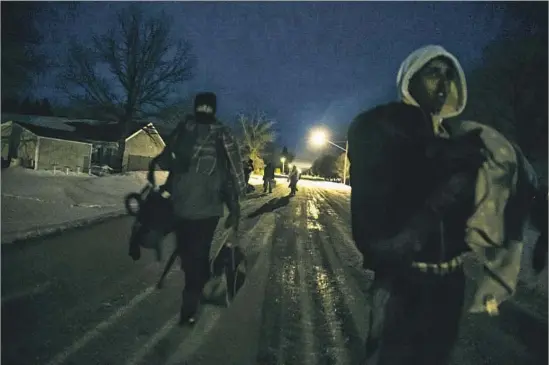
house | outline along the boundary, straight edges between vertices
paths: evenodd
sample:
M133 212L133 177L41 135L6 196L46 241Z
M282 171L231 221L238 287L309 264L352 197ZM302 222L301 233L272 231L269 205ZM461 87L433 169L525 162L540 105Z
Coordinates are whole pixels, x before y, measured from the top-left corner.
M37 170L52 170L56 169L67 170L74 172L89 172L91 167L92 144L81 140L75 140L70 132L21 122L10 121L1 124L1 135L2 159L10 161L14 158L18 161L19 165Z
M162 151L165 146L165 142L155 127L152 123L137 125L125 139L124 153L122 167L122 171L138 171L147 170L150 161ZM106 165L113 167L117 165L117 161L120 131L118 123L104 123L91 125L86 123L79 123L73 121L66 123L75 128L75 134L93 144L92 160L92 164L101 166Z
M79 143L84 143L91 146L90 165L95 165L116 167L120 133L119 124L92 120L77 120L64 118L17 115L6 115L2 114L2 121L11 122L22 127L32 133L36 132L48 136L55 135L57 139ZM161 152L165 145L164 141L152 123L137 125L125 139L124 153L122 167L122 171L130 171L147 170L150 160ZM3 143L8 132L2 131ZM20 152L26 157L24 151ZM4 154L4 142L2 146Z

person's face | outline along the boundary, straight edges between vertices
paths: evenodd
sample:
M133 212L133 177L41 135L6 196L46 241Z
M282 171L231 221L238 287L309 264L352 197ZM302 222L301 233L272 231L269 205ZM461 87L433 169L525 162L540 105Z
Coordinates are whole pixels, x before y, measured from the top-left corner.
M422 109L430 113L438 113L444 105L450 91L451 82L456 79L455 70L450 61L444 58L435 58L429 62L416 73L412 78L410 82L409 89L412 96L418 103Z

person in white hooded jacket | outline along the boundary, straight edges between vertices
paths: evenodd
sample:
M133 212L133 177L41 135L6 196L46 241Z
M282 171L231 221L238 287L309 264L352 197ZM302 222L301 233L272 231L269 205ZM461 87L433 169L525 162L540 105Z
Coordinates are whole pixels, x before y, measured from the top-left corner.
M464 304L470 312L497 313L497 305L514 293L519 268L523 231L527 208L518 186L525 178L515 149L503 136L493 129L476 122L445 123L445 119L459 115L465 107L467 99L466 79L458 60L442 47L430 45L414 51L403 62L397 75L397 84L401 102L378 107L357 116L349 129L349 154L352 183L351 205L353 236L357 246L364 256L364 267L376 272L371 291L372 314L366 348L367 364L425 364L442 365L447 363L458 332L459 322ZM465 303L465 278L463 270L463 257L466 252L475 252L485 268L476 278L477 285L469 302Z

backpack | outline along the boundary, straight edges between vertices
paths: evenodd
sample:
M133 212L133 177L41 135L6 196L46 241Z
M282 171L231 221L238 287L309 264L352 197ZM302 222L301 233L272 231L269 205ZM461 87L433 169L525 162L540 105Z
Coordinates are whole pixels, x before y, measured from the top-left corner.
M539 184L533 168L524 155L518 145L514 145L519 162L519 177L517 183L518 200L522 202L520 209L524 210L522 214L527 216L531 225L539 232L539 236L535 242L531 262L533 269L537 273L543 270L547 263L548 243L548 187L544 184Z
M549 244L548 231L548 207L549 203L548 198L548 188L545 184L536 189L532 200L532 204L530 212L530 221L534 227L534 228L538 230L540 234L534 246L532 258L532 266L535 272L538 273L542 271L547 264L548 248Z
M171 202L169 198L169 193L162 187L155 189L149 183L140 193L131 193L125 197L125 206L128 214L135 217L131 232L129 246L129 255L135 261L139 260L141 256L141 248L151 249L155 250L157 261L162 261L162 247L161 243L166 235L173 231L174 221ZM136 201L137 209L132 208L132 201Z

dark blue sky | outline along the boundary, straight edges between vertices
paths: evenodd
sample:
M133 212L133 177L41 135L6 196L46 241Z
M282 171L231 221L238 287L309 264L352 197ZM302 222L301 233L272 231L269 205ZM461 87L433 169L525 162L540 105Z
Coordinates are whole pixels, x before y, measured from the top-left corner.
M411 51L425 44L440 44L455 54L468 70L479 61L483 47L496 36L500 29L502 13L497 3L442 2L173 2L142 3L151 12L164 10L174 18L174 35L183 37L191 42L198 60L195 79L185 88L189 92L208 89L217 92L221 117L227 118L242 110L258 107L277 120L280 142L308 157L306 145L306 136L311 127L320 123L327 125L336 134L345 132L346 126L355 115L381 101L387 101L396 95L395 80L399 64ZM50 40L57 45L56 52L62 55L63 37L71 35L86 43L93 32L102 32L110 26L115 11L129 3L88 2L80 4L78 20L64 25L66 30L58 33L57 39ZM55 92L50 86L52 81L45 77L37 94L55 98Z

